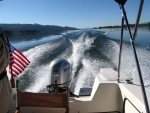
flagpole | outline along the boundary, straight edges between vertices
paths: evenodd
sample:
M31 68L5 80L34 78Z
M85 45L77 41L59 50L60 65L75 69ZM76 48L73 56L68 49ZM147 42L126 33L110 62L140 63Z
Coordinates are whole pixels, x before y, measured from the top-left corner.
M15 88L15 81L13 76L12 75L12 67L10 63L9 68L11 69L11 73L10 73L11 75L10 80L12 89L13 88ZM6 35L8 44L9 50L9 52L11 52L10 49L8 37L8 35L7 36Z
M11 77L10 80L12 89L13 88L15 88L15 80L13 76L12 75L12 66L10 66L11 70Z

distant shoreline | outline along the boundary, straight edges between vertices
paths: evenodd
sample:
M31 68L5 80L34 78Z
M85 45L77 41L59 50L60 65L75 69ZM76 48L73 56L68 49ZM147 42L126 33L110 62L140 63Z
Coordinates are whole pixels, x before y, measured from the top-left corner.
M77 30L77 28L65 26L65 27L54 25L48 25L32 24L0 24L0 26L5 33L6 34L9 36L14 35L36 35L34 34L38 35L37 34L41 35L42 33L42 35L45 34L50 35L57 34L61 34L61 33L66 31L69 30ZM95 27L92 29L106 29L121 28L121 26L119 25L116 25L112 26L105 26ZM140 27L147 27L150 31L150 22L144 22L146 23L141 23L137 26ZM135 24L130 24L129 23L130 27L135 27ZM126 28L126 25L124 25L124 28Z
M15 34L20 35L27 35L42 34L59 34L68 30L77 30L77 28L65 26L64 27L55 25L48 25L32 24L0 24L1 29L5 32L5 34L9 35L7 36L13 35L17 35Z
M119 25L115 25L113 26L106 26L94 27L94 29L98 29L109 28L121 28L121 26ZM148 23L142 23L137 26L139 27L148 27L150 30L150 22L146 22ZM130 27L135 27L135 24L130 24L129 23ZM126 25L123 26L126 27Z

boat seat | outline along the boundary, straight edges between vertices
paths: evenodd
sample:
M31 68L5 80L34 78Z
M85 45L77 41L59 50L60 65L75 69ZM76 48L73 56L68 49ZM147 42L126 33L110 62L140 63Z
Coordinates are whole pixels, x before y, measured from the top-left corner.
M58 108L66 108L66 113L69 113L69 91L67 87L67 91L62 93L38 93L26 92L22 92L18 90L17 91L17 105L15 113L20 113L20 107L43 107Z

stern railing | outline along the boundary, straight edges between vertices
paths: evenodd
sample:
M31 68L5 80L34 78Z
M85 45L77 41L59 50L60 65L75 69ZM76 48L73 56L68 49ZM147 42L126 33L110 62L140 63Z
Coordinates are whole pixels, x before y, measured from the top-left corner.
M121 58L122 48L123 34L124 20L125 20L128 31L129 32L130 40L132 46L135 59L137 69L141 85L141 88L143 96L145 106L146 110L147 113L150 113L149 105L148 102L146 93L144 85L143 78L142 76L140 67L136 51L134 43L136 36L139 23L140 19L143 6L144 0L142 0L140 1L139 10L137 15L137 19L136 22L133 36L132 36L130 27L128 21L124 7L125 2L127 1L125 0L115 0L119 5L122 10L123 15L122 18L121 29L121 33L120 48L119 56L118 69L118 82L120 82L120 74Z

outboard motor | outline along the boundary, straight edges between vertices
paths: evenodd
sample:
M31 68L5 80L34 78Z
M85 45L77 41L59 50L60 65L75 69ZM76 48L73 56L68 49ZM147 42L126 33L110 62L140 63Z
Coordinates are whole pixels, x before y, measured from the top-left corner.
M66 88L69 87L70 84L72 79L71 74L71 68L70 64L67 60L60 58L59 58L55 59L55 60L51 62L50 67L50 85L47 86L47 90L50 92L62 92L66 91Z

